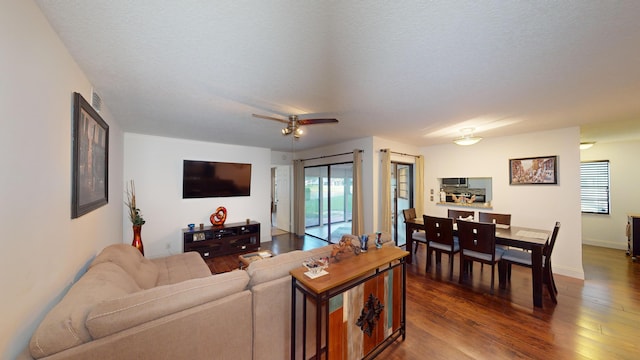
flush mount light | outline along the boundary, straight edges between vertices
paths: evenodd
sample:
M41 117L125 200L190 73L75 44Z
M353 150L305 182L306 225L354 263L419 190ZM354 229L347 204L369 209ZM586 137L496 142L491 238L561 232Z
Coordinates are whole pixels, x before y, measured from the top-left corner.
M481 137L477 137L473 135L474 128L465 128L460 130L463 134L464 135L460 138L453 140L455 144L465 146L472 145L478 143L478 142L483 139Z
M590 148L596 143L594 142L581 142L580 145L580 150L585 150Z

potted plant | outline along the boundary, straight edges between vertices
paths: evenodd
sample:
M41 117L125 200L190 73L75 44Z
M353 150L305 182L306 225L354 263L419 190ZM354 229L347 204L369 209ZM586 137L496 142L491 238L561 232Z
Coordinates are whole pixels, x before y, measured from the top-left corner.
M134 238L133 236L132 246L136 247L144 256L144 251L143 244L141 238L141 229L143 224L145 224L145 221L141 214L139 209L136 204L135 187L134 181L132 179L128 185L127 183L126 198L125 204L128 208L130 220L133 226L133 230Z

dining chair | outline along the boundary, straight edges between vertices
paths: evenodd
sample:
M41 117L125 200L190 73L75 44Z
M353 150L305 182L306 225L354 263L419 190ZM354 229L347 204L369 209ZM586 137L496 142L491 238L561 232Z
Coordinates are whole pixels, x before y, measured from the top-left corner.
M415 231L411 234L413 241L420 243L427 244L427 241L425 236L425 232L421 231ZM409 208L403 210L403 215L405 219L405 220L416 219L417 217L415 208ZM417 244L414 249L414 253L418 252L417 251Z
M470 215L471 217L475 218L475 213L474 211L470 211L458 210L448 209L448 213L447 217L453 219L453 223L455 224L457 220L461 218L464 219L468 219Z
M553 302L557 304L557 295L558 291L553 278L553 272L551 266L551 256L560 227L560 222L556 222L552 233L549 239L549 241L543 249L543 281L547 286L548 291ZM523 266L530 268L532 267L531 253L527 251L514 249L510 249L504 252L502 259L506 266L502 268L508 271L504 276L507 281L504 284L509 281L511 273L507 270L512 264Z
M448 209L448 212L447 217L453 219L453 224L456 224L456 221L461 218L464 219L469 219L470 216L472 221L475 219L475 212L473 211L457 210L452 209ZM467 265L470 272L472 272L473 268L473 262L468 262ZM457 240L459 238L456 236L453 237Z
M425 271L428 272L431 264L431 252L436 251L436 264L440 264L441 253L447 253L449 257L449 263L450 279L452 279L453 273L453 267L454 263L453 258L454 254L460 252L459 240L453 236L453 219L449 218L445 218L423 215L427 243L426 246L427 261L426 262Z
M478 221L488 223L494 223L498 227L504 226L509 227L511 224L511 214L490 213L484 212L478 212ZM502 245L496 245L496 247L501 248L506 251L509 247ZM510 266L507 271L507 276L510 272Z
M503 284L506 272L502 270L501 258L504 251L496 248L495 230L496 226L492 223L473 222L458 219L457 223L460 248L460 268L459 283L462 283L465 274L464 267L465 262L472 261L477 261L486 264L491 265L491 295L494 290L495 266L497 263L499 267L500 284Z
M481 222L492 223L509 226L511 225L511 214L488 213L486 212L478 212L478 220Z

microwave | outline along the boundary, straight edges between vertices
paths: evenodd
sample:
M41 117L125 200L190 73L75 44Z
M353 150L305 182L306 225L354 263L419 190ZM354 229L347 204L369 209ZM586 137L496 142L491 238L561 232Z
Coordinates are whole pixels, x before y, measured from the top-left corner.
M442 185L447 186L455 186L464 187L468 186L468 179L466 178L442 178Z

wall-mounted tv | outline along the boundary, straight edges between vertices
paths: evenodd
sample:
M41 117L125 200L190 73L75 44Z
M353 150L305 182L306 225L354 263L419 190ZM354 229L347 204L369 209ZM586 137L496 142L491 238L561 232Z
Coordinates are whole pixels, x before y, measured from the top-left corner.
M251 174L251 164L187 160L183 160L183 198L231 197L234 196L250 196Z

